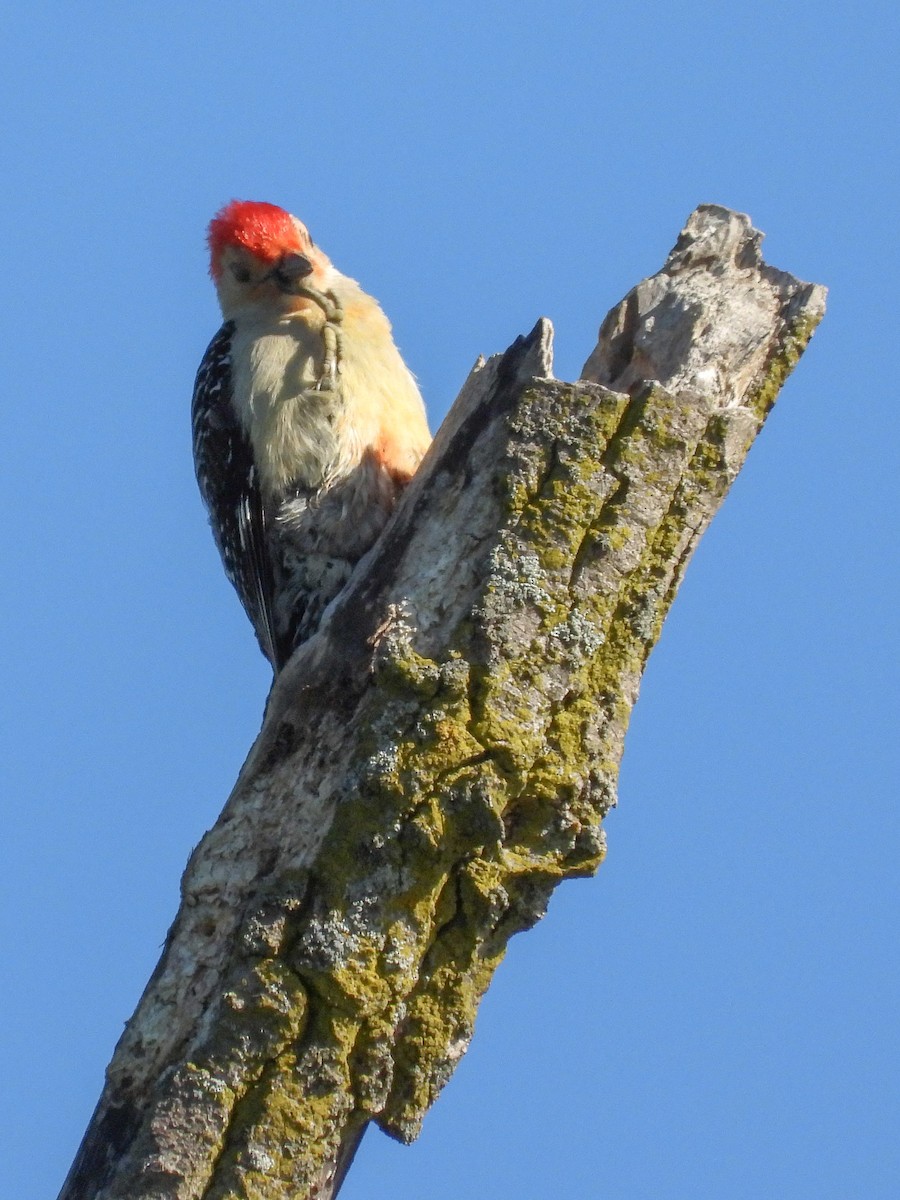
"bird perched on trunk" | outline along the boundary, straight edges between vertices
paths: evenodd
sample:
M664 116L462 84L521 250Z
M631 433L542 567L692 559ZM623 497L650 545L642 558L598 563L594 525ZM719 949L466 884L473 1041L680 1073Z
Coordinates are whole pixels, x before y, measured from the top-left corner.
M393 342L390 324L376 300L333 267L299 220L276 205L234 200L214 217L209 227L210 269L225 322L206 351L196 378L192 410L194 455L197 478L224 566L254 627L263 652L277 674L297 644L314 633L325 607L343 586L356 562L373 544L431 441L419 388Z

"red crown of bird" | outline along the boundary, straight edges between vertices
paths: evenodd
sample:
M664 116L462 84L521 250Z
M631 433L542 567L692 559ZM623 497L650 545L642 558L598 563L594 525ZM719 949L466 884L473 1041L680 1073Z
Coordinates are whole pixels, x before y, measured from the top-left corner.
M210 252L210 273L215 280L221 276L221 254L228 245L239 245L264 262L274 262L287 253L303 252L310 249L303 239L299 222L287 211L275 205L264 202L233 200L223 207L210 222L207 238Z

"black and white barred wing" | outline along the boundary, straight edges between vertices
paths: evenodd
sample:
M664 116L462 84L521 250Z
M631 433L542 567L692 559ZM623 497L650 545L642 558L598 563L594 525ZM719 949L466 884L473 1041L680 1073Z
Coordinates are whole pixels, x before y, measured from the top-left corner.
M231 352L232 322L225 323L207 348L196 377L192 405L193 450L196 475L223 565L252 623L264 655L277 668L277 658L272 609L274 583L265 518L251 444L232 406Z

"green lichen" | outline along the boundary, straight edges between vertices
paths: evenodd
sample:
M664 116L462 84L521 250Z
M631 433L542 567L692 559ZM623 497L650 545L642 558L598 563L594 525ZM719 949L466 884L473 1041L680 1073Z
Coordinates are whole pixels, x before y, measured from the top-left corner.
M729 423L653 385L633 400L590 385L545 385L527 392L514 418L521 450L499 468L495 483L509 514L493 549L491 574L472 615L437 662L425 657L400 636L387 635L377 649L371 687L355 717L363 730L348 792L320 854L280 977L266 961L257 991L244 986L240 996L256 995L255 1014L271 1031L267 1065L237 1098L212 1196L255 1196L259 1170L304 1194L350 1125L372 1118L395 1136L409 1141L469 1042L479 1002L512 934L538 920L559 880L595 871L603 857L602 818L613 803L622 744L643 669L700 532L728 487L746 446L728 449ZM748 405L760 423L812 332L814 322L792 329ZM244 999L234 1008L238 1023L254 1006ZM273 997L290 992L293 1000L280 1009Z
M236 1197L292 1197L307 1194L333 1157L337 1145L345 1134L352 1105L352 1078L351 1061L358 1023L321 1005L316 1009L300 1051L291 1046L269 1062L255 1086L245 1096L229 1129L228 1144L217 1167L212 1185L204 1200L229 1200ZM312 1064L319 1085L314 1089L307 1084ZM314 1063L304 1062L312 1055Z
M747 403L762 423L772 407L785 381L793 370L807 346L821 319L821 312L817 314L808 314L797 318L785 332L781 342L769 365L762 383L748 399Z

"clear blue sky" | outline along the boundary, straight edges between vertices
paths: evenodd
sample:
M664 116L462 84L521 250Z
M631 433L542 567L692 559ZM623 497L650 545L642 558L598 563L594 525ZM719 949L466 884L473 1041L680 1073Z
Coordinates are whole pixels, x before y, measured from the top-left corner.
M831 287L829 313L694 560L647 673L630 732L607 860L596 879L562 887L540 927L516 939L483 1006L473 1046L411 1150L369 1135L341 1200L538 1200L561 1193L572 1200L886 1200L900 1195L897 726L897 198L897 4L539 2L195 4L10 3L4 7L3 138L3 666L0 1191L12 1200L55 1197L95 1102L112 1048L159 954L189 851L215 819L258 727L269 673L216 558L191 474L188 410L193 373L218 320L202 245L206 221L230 197L272 200L298 213L340 267L381 298L438 424L477 354L499 351L543 314L557 324L557 375L576 376L608 307L660 264L692 207L711 200L751 213L774 265Z

